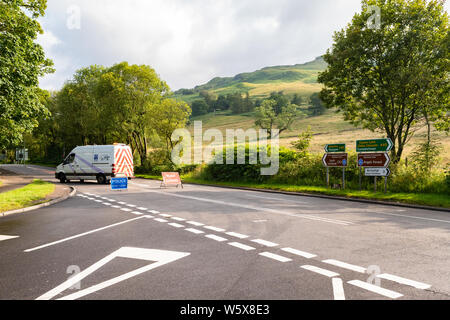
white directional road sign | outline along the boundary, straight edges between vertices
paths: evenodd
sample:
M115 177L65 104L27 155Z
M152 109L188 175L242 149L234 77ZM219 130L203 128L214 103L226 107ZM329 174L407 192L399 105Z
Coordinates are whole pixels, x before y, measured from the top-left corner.
M365 176L384 177L386 177L390 175L390 170L387 168L365 168Z
M106 281L60 298L62 300L74 300L82 297L105 288L138 275L190 255L190 253L160 250L127 247L123 247L107 256L81 272L73 276L62 284L39 297L35 300L49 300L80 282L82 280L112 260L117 257L133 259L149 261L151 263L143 267Z

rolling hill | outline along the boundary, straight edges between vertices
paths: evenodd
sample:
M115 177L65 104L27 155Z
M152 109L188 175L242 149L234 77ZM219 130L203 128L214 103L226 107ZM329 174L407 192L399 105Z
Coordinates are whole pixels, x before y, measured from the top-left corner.
M318 74L326 69L326 63L321 56L312 61L307 63L288 66L279 66L267 67L253 72L243 73L237 75L233 77L217 77L202 85L197 86L192 89L181 89L175 92L175 97L189 103L199 98L199 93L204 90L214 93L217 95L239 92L244 93L248 92L251 98L260 98L267 97L271 92L278 91L282 91L286 94L292 95L296 93L302 96L309 97L312 93L320 91L321 85L317 83Z

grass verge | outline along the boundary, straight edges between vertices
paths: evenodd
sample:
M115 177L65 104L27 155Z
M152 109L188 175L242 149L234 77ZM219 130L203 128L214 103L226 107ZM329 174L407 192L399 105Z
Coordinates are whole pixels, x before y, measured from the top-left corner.
M22 188L17 189L2 193L0 193L0 212L3 212L18 209L45 202L43 199L48 195L54 192L55 188L55 185L51 183L45 182L41 180L34 180L33 182Z
M428 194L406 193L388 193L368 191L342 190L336 190L323 187L290 185L280 184L260 184L240 182L221 182L209 181L188 177L182 177L183 183L188 183L207 184L221 186L242 187L251 188L272 190L304 193L309 194L319 194L349 198L355 198L371 200L377 200L429 206L446 208L450 208L450 196L443 194ZM146 179L161 180L160 176L141 174L137 174L136 177Z

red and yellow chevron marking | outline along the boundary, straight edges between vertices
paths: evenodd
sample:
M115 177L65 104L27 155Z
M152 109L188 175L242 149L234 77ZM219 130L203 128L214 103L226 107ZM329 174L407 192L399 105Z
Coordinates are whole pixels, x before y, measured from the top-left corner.
M124 174L128 177L132 177L134 176L134 172L133 157L129 148L123 147L122 148L118 148L115 153L115 173L118 174Z

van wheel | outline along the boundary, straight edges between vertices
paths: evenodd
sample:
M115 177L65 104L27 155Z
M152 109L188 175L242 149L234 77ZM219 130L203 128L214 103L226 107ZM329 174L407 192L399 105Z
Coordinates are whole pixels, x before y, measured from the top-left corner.
M104 174L101 174L97 175L97 180L98 184L105 184L106 182L106 178Z
M58 178L60 182L61 183L65 183L66 181L66 177L64 173L60 173L58 176Z

